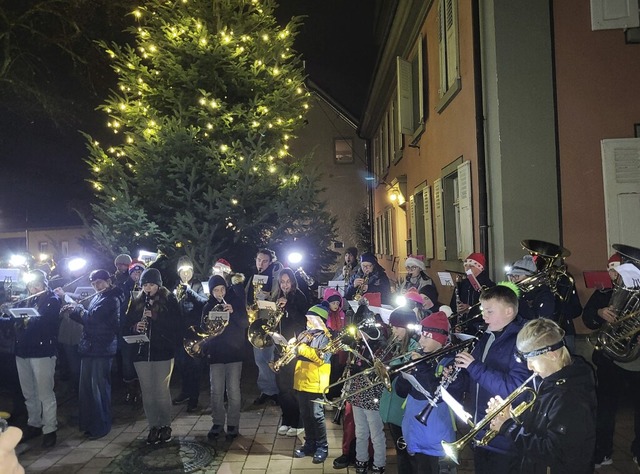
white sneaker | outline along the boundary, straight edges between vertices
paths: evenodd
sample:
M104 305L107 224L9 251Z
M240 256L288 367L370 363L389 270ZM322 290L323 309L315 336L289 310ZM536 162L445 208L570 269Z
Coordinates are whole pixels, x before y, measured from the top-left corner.
M277 431L278 435L284 436L288 435L288 433L291 428L290 426L285 425L281 425L278 429Z
M633 461L636 466L640 472L640 465L639 461L637 457L633 457Z
M304 433L304 428L298 428L290 427L286 433L286 436L291 437L296 437L301 434Z
M612 458L608 456L604 456L600 461L595 463L595 468L600 468L600 467L609 465L613 464Z

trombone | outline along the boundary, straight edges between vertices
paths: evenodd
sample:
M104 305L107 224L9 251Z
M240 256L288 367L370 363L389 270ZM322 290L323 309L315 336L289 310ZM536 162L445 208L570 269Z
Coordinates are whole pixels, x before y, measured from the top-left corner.
M420 364L438 362L442 357L454 355L474 345L478 338L474 336L457 344L450 345L436 351L425 354L417 358L398 365L392 365L393 361L400 360L408 355L406 353L398 355L393 358L386 364L379 358L375 358L371 367L328 386L325 390L324 395L326 404L338 406L344 401L373 387L383 384L388 391L392 391L391 381L391 377L396 374L401 372L405 372L414 368ZM367 386L352 392L343 394L340 398L330 401L326 399L326 395L331 388L341 383L346 383L357 377L368 376L375 372L375 379Z
M524 412L532 407L536 399L537 395L535 390L527 385L536 377L535 372L527 379L515 390L498 406L488 412L482 420L475 424L470 420L466 420L472 429L464 436L455 442L449 443L443 440L441 444L447 457L458 463L458 456L460 451L470 442L474 441L476 446L486 446L499 432L490 428L480 439L475 440L476 435L486 427L490 425L491 421L508 407L511 418L517 421ZM531 398L522 402L516 408L511 408L511 404L518 398L527 393Z

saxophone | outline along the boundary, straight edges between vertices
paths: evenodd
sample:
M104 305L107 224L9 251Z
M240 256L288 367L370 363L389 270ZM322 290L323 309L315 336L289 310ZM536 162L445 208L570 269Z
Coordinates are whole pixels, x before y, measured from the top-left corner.
M268 363L269 367L275 372L278 373L281 369L283 367L291 362L297 355L297 350L300 345L307 344L314 339L314 335L306 331L301 333L296 340L291 340L284 349L280 358L274 361Z

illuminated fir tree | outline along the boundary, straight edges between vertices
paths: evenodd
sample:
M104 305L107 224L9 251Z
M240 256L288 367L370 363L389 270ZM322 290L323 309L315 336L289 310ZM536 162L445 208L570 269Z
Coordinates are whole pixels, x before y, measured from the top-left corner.
M291 47L301 20L294 18L284 27L278 25L273 15L275 4L269 0L147 0L132 13L137 25L130 30L135 36L135 45L102 45L111 57L119 83L102 108L108 115L108 126L116 136L112 146L90 140L90 164L97 198L92 229L94 238L112 252L156 245L190 256L203 273L216 256L252 255L258 246L297 239L306 235L311 227L317 256L322 260L333 257L325 250L334 234L334 223L317 199L316 181L309 171L309 158L290 156L287 145L303 122L310 97L304 86L302 63Z

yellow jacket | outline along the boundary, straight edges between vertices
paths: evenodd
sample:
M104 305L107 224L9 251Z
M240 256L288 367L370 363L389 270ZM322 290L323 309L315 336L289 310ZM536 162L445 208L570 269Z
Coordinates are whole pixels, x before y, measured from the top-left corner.
M318 332L315 338L311 341L311 345L301 344L298 348L298 355L295 368L293 386L295 390L312 393L323 393L325 389L330 383L330 374L331 366L329 362L330 357L329 353L323 360L319 357L316 349L326 346L328 339L321 330L313 330Z

